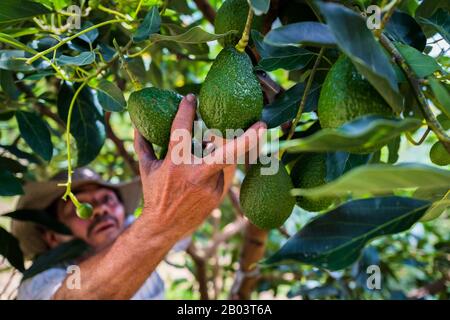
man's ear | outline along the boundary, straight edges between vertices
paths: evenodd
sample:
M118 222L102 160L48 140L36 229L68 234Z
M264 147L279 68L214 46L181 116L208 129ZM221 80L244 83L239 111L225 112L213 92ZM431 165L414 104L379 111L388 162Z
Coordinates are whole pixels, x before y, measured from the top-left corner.
M68 237L60 234L50 230L45 230L42 235L42 236L44 240L50 248L53 248L66 241L70 240ZM69 238L73 238L71 237L69 237Z

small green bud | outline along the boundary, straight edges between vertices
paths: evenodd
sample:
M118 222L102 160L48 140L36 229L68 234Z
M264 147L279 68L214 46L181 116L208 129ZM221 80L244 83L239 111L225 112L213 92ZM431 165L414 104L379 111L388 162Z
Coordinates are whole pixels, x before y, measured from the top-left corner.
M93 207L88 203L81 203L77 208L76 212L79 218L80 217L82 219L89 219L92 215L93 211Z

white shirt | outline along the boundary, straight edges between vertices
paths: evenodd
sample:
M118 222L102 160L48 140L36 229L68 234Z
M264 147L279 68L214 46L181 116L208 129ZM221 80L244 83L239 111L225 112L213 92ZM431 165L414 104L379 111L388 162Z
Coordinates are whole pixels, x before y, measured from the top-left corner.
M53 267L30 278L23 281L18 290L18 300L50 300L52 297L61 286L68 275L64 267ZM163 281L156 271L154 271L132 298L132 300L160 300L164 299L164 294L165 290Z
M31 278L24 280L19 287L17 300L50 300L64 282L65 279L68 275L67 268L71 263L66 263L46 270L38 274ZM161 300L165 298L165 291L164 282L155 270L131 299L134 300ZM186 240L190 240L189 238L181 241L171 250L175 251L182 250L186 248ZM125 220L125 225L128 226L136 219L131 215Z

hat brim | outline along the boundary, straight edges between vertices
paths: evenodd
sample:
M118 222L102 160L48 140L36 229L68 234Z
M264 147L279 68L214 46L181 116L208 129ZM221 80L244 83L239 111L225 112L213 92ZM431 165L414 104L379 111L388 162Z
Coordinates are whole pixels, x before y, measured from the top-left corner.
M48 181L44 182L27 182L24 186L24 195L20 197L15 210L25 209L34 210L45 210L56 200L64 195L65 188L57 185L67 181ZM122 200L126 214L133 214L142 199L142 187L139 177L129 182L115 184L96 179L85 179L72 182L72 190L75 190L85 185L94 184L104 187L116 190L119 194ZM26 259L31 259L36 255L45 251L48 249L35 223L25 221L13 220L11 224L11 231L19 240L20 246Z

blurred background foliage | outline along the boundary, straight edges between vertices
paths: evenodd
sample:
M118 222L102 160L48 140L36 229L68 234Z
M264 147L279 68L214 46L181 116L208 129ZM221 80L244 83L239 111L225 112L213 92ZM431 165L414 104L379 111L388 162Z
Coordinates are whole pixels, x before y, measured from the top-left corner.
M450 228L447 211L437 220L416 224L410 231L377 239L364 249L363 255L355 264L340 271L333 272L302 264L294 264L263 268L253 298L333 299L404 299L409 298L448 299L450 294L449 286ZM232 198L227 197L222 205L195 234L188 250L190 254L176 253L169 255L160 267L167 284L167 299L202 299L200 281L205 286L210 298L227 299L233 290L244 240L243 225ZM70 98L62 95L61 82L55 78L53 70L43 69L32 76L0 68L0 147L11 146L12 153L25 161L26 169L9 162L0 150L0 163L4 166L14 166L18 178L25 180L46 180L58 172L67 169L66 144L59 120L47 115L45 121L49 128L54 149L51 162L47 163L37 156L20 135L17 122L11 111L17 109L58 115L58 101ZM125 58L128 69L143 85L175 90L182 94L198 92L212 62L221 49L217 41L199 44L182 44L161 40L139 56ZM159 1L155 0L78 1L74 0L36 0L51 10L62 13L71 4L81 5L83 27L110 20L119 13L131 17L140 4L141 8L138 17L142 19L149 8L156 5L166 7L163 22L170 23L161 28L164 34L179 33L181 28L199 26L213 34L215 29L198 7L202 1L182 0ZM136 159L133 148L133 131L128 112L112 112L107 116L109 120L105 130L108 137L98 155L89 165L106 179L115 182L127 180L137 175L131 161ZM55 44L54 34L64 25L65 16L61 13L27 19L17 24L0 23L0 31L14 37L20 36L20 41L40 52ZM99 50L105 58L114 54L114 38L120 47L127 46L131 32L122 24L113 24L100 28L98 34L90 33L92 38L74 40L57 54ZM268 238L266 256L270 256L278 250L286 240L316 215L297 207L283 229L270 231ZM430 134L421 146L413 148L403 136L400 143L398 162L416 162L433 165L428 156L430 148L438 139ZM449 45L435 32L429 31L425 52L434 57L447 72L450 65ZM106 71L105 78L117 85L126 99L134 89L122 62L116 60ZM14 298L13 286L21 278L17 271L11 281L12 268L5 260L0 259L0 299ZM267 73L285 90L305 79L303 71L278 69ZM308 20L309 10L299 14L288 7L304 1L291 1L281 11L273 26ZM367 267L374 264L380 266L382 277L382 290L368 290L367 285ZM232 235L216 245L205 260L195 255L207 251L224 229L232 225ZM413 14L423 1L410 0L402 2L400 9ZM0 208L1 213L12 210L16 197L1 197ZM84 71L75 66L70 68L71 76L82 76L86 72L92 73L98 65L84 66ZM343 1L362 7L375 3L382 5L387 1ZM237 193L244 174L244 167L236 175L233 191ZM380 155L381 161L388 161L389 152L385 146ZM8 230L10 219L0 217L0 226ZM220 7L222 0L206 1L215 10ZM418 141L426 129L421 129L413 134ZM131 160L123 157L123 149L131 156ZM0 50L9 46L0 41ZM135 45L134 52L138 52L143 46ZM322 78L328 69L325 63ZM72 149L77 150L74 139ZM312 115L305 115L305 121ZM40 69L37 61L34 66ZM107 133L110 128L114 134Z

